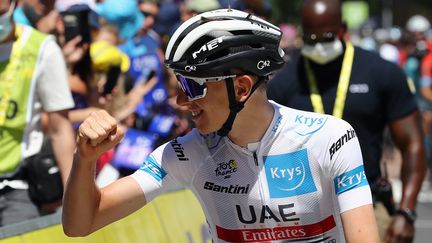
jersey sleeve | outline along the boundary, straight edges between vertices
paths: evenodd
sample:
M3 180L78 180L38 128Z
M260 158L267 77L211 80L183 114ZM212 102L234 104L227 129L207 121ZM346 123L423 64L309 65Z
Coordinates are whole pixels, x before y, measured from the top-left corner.
M138 183L143 191L148 202L155 198L158 195L164 192L182 188L190 188L194 176L201 163L203 155L200 142L199 142L195 133L191 132L187 135L173 140L159 147L151 153L143 163L140 168L131 175Z
M130 176L137 181L144 193L147 202L149 202L157 196L162 193L170 189L173 189L178 184L169 172L166 163L170 163L166 150L169 149L169 142L159 147L151 153L137 171L136 171Z
M401 68L399 68L396 64L381 60L380 60L374 65L375 67L373 74L375 76L374 81L381 84L380 95L382 103L384 105L386 120L390 122L404 117L412 113L417 109L417 105L414 94L415 91L410 89L409 80Z
M372 198L370 189L364 169L361 151L357 136L353 128L347 123L347 122L337 119L342 124L337 124L337 128L336 131L332 132L331 139L329 143L329 159L328 174L332 182L334 190L339 206L341 213L351 209L372 203Z

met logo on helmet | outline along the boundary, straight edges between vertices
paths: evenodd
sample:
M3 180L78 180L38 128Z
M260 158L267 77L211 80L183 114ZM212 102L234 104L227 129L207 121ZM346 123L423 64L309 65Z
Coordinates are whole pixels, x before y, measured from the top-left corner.
M218 47L218 44L223 42L223 36L222 36L208 42L204 45L198 50L192 53L192 56L195 60L197 57L199 53L204 52L212 50Z

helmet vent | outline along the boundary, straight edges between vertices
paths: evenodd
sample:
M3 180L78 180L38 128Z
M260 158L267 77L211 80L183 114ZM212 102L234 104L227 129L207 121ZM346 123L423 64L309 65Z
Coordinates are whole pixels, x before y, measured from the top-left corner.
M253 49L251 46L247 45L242 45L244 46L239 46L228 48L230 49L230 53L236 53L246 51Z
M275 39L273 40L277 41L279 40L279 36L277 36L273 34L268 33L260 31L253 31L253 34L257 36L261 36L266 38Z

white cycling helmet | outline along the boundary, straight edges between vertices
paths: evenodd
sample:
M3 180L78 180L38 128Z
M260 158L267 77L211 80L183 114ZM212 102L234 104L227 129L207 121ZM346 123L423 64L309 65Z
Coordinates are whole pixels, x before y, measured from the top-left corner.
M203 13L193 17L182 24L172 36L168 44L165 56L165 64L175 72L179 85L187 96L190 101L202 98L206 95L206 82L226 80L226 85L229 102L230 113L222 127L218 131L219 136L226 136L231 129L238 112L243 109L245 103L260 84L264 82L270 74L284 65L284 53L279 46L282 33L279 28L260 18L244 12L232 9L221 9ZM233 80L240 68L241 74L252 74L259 77L258 81L253 85L248 98L243 102L236 101Z
M426 32L430 27L430 23L424 16L420 15L413 15L415 16L410 17L407 22L406 25L406 29L411 32Z
M238 68L246 72L254 74L258 76L265 76L280 68L284 63L283 58L284 52L279 48L279 44L281 37L281 32L278 27L262 19L242 11L231 9L220 9L203 13L193 17L182 24L176 31L171 38L168 44L165 56L165 64L176 72L184 75L196 77L208 77L231 74L232 68Z

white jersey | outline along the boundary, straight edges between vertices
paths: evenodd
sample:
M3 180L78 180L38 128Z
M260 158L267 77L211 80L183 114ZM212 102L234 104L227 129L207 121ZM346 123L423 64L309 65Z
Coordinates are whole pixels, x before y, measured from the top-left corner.
M292 109L273 103L275 113L271 124L260 142L243 148L230 141L228 137L220 137L214 134L204 136L195 130L156 149L132 176L140 185L148 202L173 184L179 184L192 190L200 202L207 219L214 242L345 242L340 213L372 202L370 190L364 171L361 153L357 137L353 129L347 122L331 116Z

